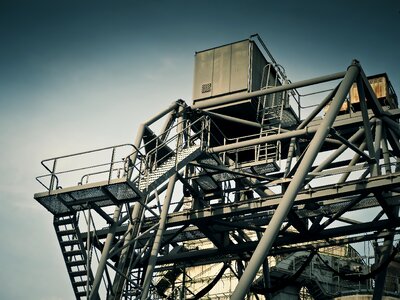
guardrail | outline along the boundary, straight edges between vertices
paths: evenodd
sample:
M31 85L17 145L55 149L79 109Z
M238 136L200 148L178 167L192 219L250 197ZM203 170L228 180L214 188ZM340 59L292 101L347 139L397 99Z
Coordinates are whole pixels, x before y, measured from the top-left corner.
M259 155L260 149L266 145L264 142L259 144L250 146L242 147L235 149L222 152L222 161L228 163L231 167L238 168L247 163L261 162L267 162L267 159L260 159ZM261 137L261 134L259 133L249 135L232 138L227 137L213 120L210 119L208 126L208 145L217 146L224 146L237 143L243 141L256 139ZM241 153L246 151L253 151L254 155L254 159L249 161L241 161L240 157ZM276 154L276 160L279 160L281 153L280 154L281 149L280 148L279 141L277 141ZM273 127L271 130L263 133L263 135L272 134L275 129ZM218 135L222 137L222 141L218 137ZM228 156L231 161L229 162L227 161ZM213 131L209 130L212 126Z
M83 185L95 182L106 181L110 182L112 179L123 178L134 181L147 172L161 164L165 159L173 155L184 148L193 145L200 140L200 147L203 148L207 145L208 136L207 132L209 125L207 116L202 116L193 122L189 122L189 120L182 120L167 129L159 135L156 135L139 148L132 144L124 144L102 148L46 159L41 162L42 166L47 170L48 174L42 175L35 178L47 191L62 189L64 185L70 186ZM153 149L147 151L148 145L155 145ZM171 150L162 152L162 148ZM176 133L171 136L169 134L173 132ZM131 161L133 157L136 161ZM197 130L193 129L197 126Z
M40 164L50 173L36 177L36 180L48 191L62 188L60 177L68 175L75 175L74 178L79 178L80 179L75 181L79 185L90 183L89 182L90 177L106 175L105 179L109 181L115 178L125 177L127 174L127 166L129 154L136 152L140 158L144 156L133 144L122 144L120 145L112 146L76 153L43 160ZM95 164L78 165L79 159L84 160L86 156L87 159L92 158L97 155L102 158L103 162ZM123 150L124 156L120 159L115 158L117 150ZM141 171L137 164L129 168L134 168L139 172ZM58 165L63 164L66 166L72 166L76 165L76 167L69 167L63 168ZM109 159L105 159L108 155ZM72 161L76 158L76 162ZM87 170L93 170L90 172ZM107 152L112 152L107 154Z

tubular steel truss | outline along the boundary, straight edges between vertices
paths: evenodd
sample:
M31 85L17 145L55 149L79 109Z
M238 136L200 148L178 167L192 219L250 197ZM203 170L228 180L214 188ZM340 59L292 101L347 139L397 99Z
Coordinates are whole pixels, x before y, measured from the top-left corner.
M134 144L120 145L42 161L49 174L37 178L47 191L35 194L35 198L54 215L54 224L76 299L200 299L227 276L231 276L231 290L218 294L220 299L236 299L270 297L279 290L277 270L300 270L299 259L304 263L303 271L316 262L315 253L321 256L328 247L353 245L365 241L372 241L375 245L375 273L366 267L346 275L356 277L360 286L370 286L376 300L382 297L389 262L395 259L397 249L394 244L400 227L399 209L400 185L400 129L398 121L400 114L394 93L383 99L378 99L358 62L354 60L347 71L296 83L290 83L245 94L209 101L208 105L230 105L245 99L260 101L264 96L282 93L288 98L293 90L342 79L306 118L288 126L281 124L278 130L260 132L266 125L256 120L246 120L209 111L200 104L191 106L180 100L141 126ZM291 278L304 285L315 299L326 299L333 295L320 287L323 281L299 273ZM230 124L253 128L257 134L239 138L227 138L224 133ZM359 93L358 109L342 108L354 83ZM202 266L203 282L196 286L193 269ZM284 268L280 261L290 262L291 267ZM327 268L321 262L329 259L319 259L319 268ZM336 266L329 272L338 277ZM159 135L155 133L154 127L161 128ZM274 269L270 258L276 259ZM311 287L310 281L320 284ZM357 262L366 265L365 260Z

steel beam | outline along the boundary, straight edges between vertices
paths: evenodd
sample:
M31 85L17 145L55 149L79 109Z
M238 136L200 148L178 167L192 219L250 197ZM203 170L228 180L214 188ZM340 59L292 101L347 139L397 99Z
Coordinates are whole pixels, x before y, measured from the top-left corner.
M141 300L146 300L148 296L149 289L151 284L152 278L153 273L157 259L157 256L161 247L162 238L165 230L168 212L171 201L174 188L177 177L176 172L169 180L169 182L165 198L164 200L162 212L160 218L159 225L151 251L144 280L142 289Z
M109 300L120 299L122 292L123 287L125 283L125 278L129 272L130 257L129 257L132 253L132 249L131 240L136 237L140 229L141 225L141 218L144 209L142 205L138 201L134 206L132 211L131 218L133 222L129 223L126 236L124 242L124 248L121 252L118 267L118 271L114 279L112 290L112 294Z
M355 154L348 165L350 167L352 167L356 165L359 160L361 156L357 153L355 153ZM350 172L345 172L347 173L343 173L341 177L338 181L338 183L343 183L346 181L350 174ZM366 147L366 143L365 141L360 145L359 149L360 151L364 151Z
M185 102L182 100L176 100L178 101L174 101L170 106L153 117L148 120L144 123L147 126L149 126L157 121L162 118L169 113L180 106L180 102L181 103Z
M366 131L365 132L365 139L367 146L368 151L369 153L369 157L375 159L375 166L371 166L375 170L374 173L378 170L376 170L379 158L377 162L375 155L375 150L372 135L372 131L368 117L367 103L366 102L365 96L362 79L360 75L357 78L357 87L359 96L361 111L363 118L363 124Z
M244 141L231 144L213 147L208 148L207 151L209 153L217 153L239 149L260 144L267 143L289 139L294 137L311 136L318 130L324 120L323 118L322 120L311 124L302 129L299 129L278 134ZM357 126L363 122L362 115L352 116L353 117L342 118L335 121L332 126L338 130L343 126ZM393 117L400 117L400 109L396 109L391 111ZM374 116L371 113L370 116Z
M270 255L276 255L304 250L309 250L338 245L353 243L390 237L391 234L383 229L393 226L400 226L400 218L395 221L383 220L358 224L345 225L340 227L326 229L318 235L290 235L279 238L269 254ZM193 251L187 251L160 256L157 261L157 265L173 264L176 266L194 266L240 259L241 254L254 251L257 245L257 241L248 241L221 249L215 248ZM398 229L395 233L399 233Z
M340 184L330 185L301 191L295 195L295 203L300 205L309 202L326 201L344 198L352 195L356 196L362 193L372 193L381 190L384 185L386 190L390 190L400 185L400 173L392 173L359 181L357 180ZM284 195L280 194L279 195L269 196L264 198L254 199L222 205L213 206L202 209L194 210L186 212L180 212L169 215L168 222L168 227L183 225L190 223L194 224L199 221L207 222L207 219L226 217L227 218L238 215L249 214L253 214L262 211L274 210L282 201Z
M305 128L321 111L326 105L330 102L337 90L338 86L333 90L332 90L316 108L306 117L296 129L299 130ZM292 137L294 138L291 138L289 147L285 170L285 177L289 174L291 167L292 160L294 155L294 150L296 146L296 138Z
M374 288L372 300L381 300L384 294L385 288L384 290L387 272L387 267L380 272L379 272L375 278L375 286ZM381 254L379 258L378 265L385 261L389 258L393 248L393 241L394 235L393 231L392 231L390 236L386 237L384 240L382 248L383 248Z
M336 94L332 101L327 113L310 144L302 162L289 185L282 199L281 203L276 210L264 234L250 260L231 297L234 300L243 300L251 285L258 270L267 256L278 233L283 222L288 214L301 187L305 179L307 174L319 152L325 139L328 135L331 127L353 83L357 77L361 69L358 62L354 61L348 69L344 78L338 89Z
M224 120L240 124L253 127L260 129L262 127L260 123L254 122L239 118L229 116L221 114L203 110L202 112L205 114L215 118Z
M294 89L317 84L335 80L343 78L347 72L339 72L334 74L323 76L307 80L300 81L295 83L286 84L281 86L270 88L253 92L236 95L231 95L224 97L220 97L216 99L211 99L200 101L192 105L192 108L203 108L232 103L239 101L258 97L266 95Z
M99 299L98 290L100 286L101 281L108 258L109 253L115 234L117 227L117 222L119 218L121 211L121 205L116 207L113 216L114 221L111 225L103 248L102 253L93 283L92 291L91 292L89 298L91 300Z
M338 148L322 162L313 170L313 174L314 172L316 173L321 171L327 167L338 157L346 150L349 145L355 142L359 139L361 138L365 131L364 128L360 128L354 135L349 138L348 142L342 145ZM355 150L352 146L351 148L354 152ZM312 178L312 176L308 176L308 178ZM360 151L356 151L357 154ZM359 149L354 146L354 148Z

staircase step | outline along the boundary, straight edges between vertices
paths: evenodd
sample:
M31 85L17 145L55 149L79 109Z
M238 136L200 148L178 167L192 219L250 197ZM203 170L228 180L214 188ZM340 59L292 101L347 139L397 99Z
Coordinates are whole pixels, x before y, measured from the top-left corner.
M86 280L82 281L75 282L72 284L76 287L81 286L86 286L87 285L87 281Z
M72 251L67 251L63 252L65 256L69 257L74 256L83 256L82 251L80 250L74 250Z
M76 235L76 230L74 229L70 229L66 230L56 230L57 235L60 236L72 235Z
M60 246L63 247L70 246L79 245L80 241L79 243L79 240L75 239L70 239L72 240L60 241Z
M87 292L85 291L80 291L75 293L77 297L80 297L78 298L82 297L86 297L87 296Z
M57 226L63 225L74 224L76 222L76 218L73 216L69 217L71 218L66 218L62 219L54 220L54 225L59 225Z
M75 277L87 276L87 270L81 270L79 271L73 271L69 272L70 276Z
M86 260L78 260L74 261L66 261L66 263L69 267L82 266L86 266L87 263Z
M77 220L76 215L71 215L59 217L55 216L53 222L54 227L57 235L69 276L76 298L80 299L86 296L86 285L91 283L93 279L93 275L90 269L88 278L88 270L86 269L87 261L87 257L86 250L83 246Z

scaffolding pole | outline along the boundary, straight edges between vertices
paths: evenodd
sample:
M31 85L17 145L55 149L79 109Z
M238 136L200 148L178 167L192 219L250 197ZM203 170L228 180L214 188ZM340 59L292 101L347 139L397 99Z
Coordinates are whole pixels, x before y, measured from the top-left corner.
M361 68L358 61L354 61L349 67L342 82L339 87L337 92L327 113L310 144L310 146L305 155L303 160L295 174L285 193L268 226L265 231L263 236L256 248L250 260L231 297L232 300L240 300L244 299L260 267L267 256L275 239L278 234L282 224L289 212L293 204L294 200L304 181L308 172L319 152L340 109L340 108L346 97Z

